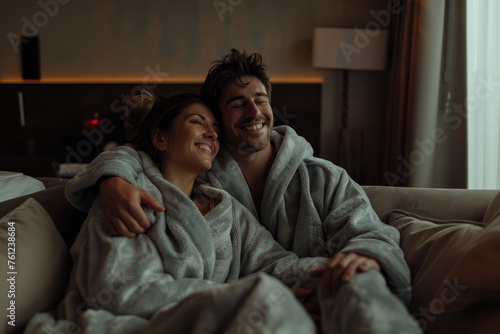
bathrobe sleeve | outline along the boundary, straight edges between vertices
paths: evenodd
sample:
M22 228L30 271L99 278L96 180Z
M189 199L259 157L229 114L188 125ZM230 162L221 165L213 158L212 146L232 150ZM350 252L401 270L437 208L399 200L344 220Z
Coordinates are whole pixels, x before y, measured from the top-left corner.
M130 146L120 146L114 150L104 152L98 155L85 169L81 171L67 183L65 191L66 196L70 203L78 209L84 212L88 212L93 204L96 197L99 192L98 186L101 179L107 176L120 176L131 184L136 179L138 174L143 168L141 164L140 159L136 151Z
M335 166L335 168L325 168L319 164L309 171L309 175L313 178L312 183L316 185L311 191L319 210L323 216L323 230L327 252L331 256L338 252L352 252L373 258L378 261L387 280L389 286L398 297L405 302L409 301L411 295L410 276L409 269L404 259L403 253L399 246L400 235L397 229L382 223L374 211L366 195L360 186L352 180L344 170Z

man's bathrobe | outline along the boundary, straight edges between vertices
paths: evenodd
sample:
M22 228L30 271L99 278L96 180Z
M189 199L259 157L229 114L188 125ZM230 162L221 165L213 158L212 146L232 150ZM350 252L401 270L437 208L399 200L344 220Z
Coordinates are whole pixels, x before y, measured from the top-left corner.
M287 125L273 128L271 142L277 150L277 154L268 176L264 191L260 213L256 210L251 194L241 170L232 155L222 146L217 158L213 163L211 170L202 175L205 180L213 186L227 191L248 209L273 236L285 249L292 251L300 257L317 256L330 257L339 252L353 252L374 258L379 262L391 290L405 303L409 302L411 295L410 273L399 245L399 232L395 228L382 223L374 211L365 193L358 184L349 177L345 170L326 160L314 157L312 146Z
M111 236L101 216L99 197L95 201L71 251L74 265L65 298L56 311L37 315L28 324L26 333L78 333L133 333L141 331L147 333L314 333L314 325L305 311L287 287L276 279L264 274L249 275L259 272L267 273L292 284L305 278L310 270L326 264L326 258L299 258L294 253L284 250L246 208L224 191L202 184L196 189L210 198L211 211L203 216L190 198L164 179L147 154L125 146L106 155L98 157L89 169L78 175L68 183L68 190L86 187L105 175L118 175L135 185L146 189L167 208L165 212L154 213L146 208L147 214L153 225L145 234L132 238ZM70 195L69 199L77 208L86 209L85 204ZM108 163L107 158L112 158L113 163Z

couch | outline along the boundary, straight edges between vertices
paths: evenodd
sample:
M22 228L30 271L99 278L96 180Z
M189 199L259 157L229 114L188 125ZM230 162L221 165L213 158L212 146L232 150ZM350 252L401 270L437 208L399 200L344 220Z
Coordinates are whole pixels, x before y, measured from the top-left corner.
M426 333L496 333L500 327L500 235L500 195L497 191L483 190L403 188L374 186L363 186L373 206L382 221L398 228L401 234L401 245L412 274L413 297L410 307L411 313ZM0 307L7 314L0 317L0 333L20 333L33 313L54 309L63 295L71 265L69 250L86 215L72 207L64 196L65 179L41 178L47 189L0 203L0 229L2 269Z

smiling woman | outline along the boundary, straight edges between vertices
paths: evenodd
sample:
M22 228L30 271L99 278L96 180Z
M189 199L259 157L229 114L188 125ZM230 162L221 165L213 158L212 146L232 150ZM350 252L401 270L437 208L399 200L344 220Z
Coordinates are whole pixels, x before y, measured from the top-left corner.
M159 166L161 173L165 179L173 183L187 195L191 195L195 178L201 173L211 168L212 162L219 150L218 133L218 123L212 111L206 106L198 95L189 93L183 93L162 97L157 97L149 91L143 91L140 95L134 96L129 99L127 107L129 112L125 122L127 140L141 150L148 153Z

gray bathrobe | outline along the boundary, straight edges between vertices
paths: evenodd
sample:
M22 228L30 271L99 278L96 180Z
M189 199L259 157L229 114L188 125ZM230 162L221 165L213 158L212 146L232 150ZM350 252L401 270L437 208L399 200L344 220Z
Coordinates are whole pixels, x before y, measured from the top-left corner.
M241 170L233 157L227 149L222 148L212 166L211 170L203 175L204 179L215 187L226 190L248 209L261 223L285 249L292 251L300 257L317 256L331 257L338 252L354 252L374 258L380 263L390 289L405 303L409 302L411 296L410 273L399 245L399 234L398 230L381 222L372 208L363 189L349 177L345 170L326 160L314 157L312 146L287 125L273 128L271 141L277 151L277 155L269 173L265 187L260 212L256 210L251 194Z
M314 333L314 326L305 311L285 285L268 275L253 273L264 272L278 278L290 286L306 277L309 271L326 263L326 258L298 258L296 254L284 250L246 208L224 191L202 184L196 189L216 203L204 217L190 198L164 179L147 154L125 146L97 158L90 167L70 181L67 187L69 200L79 209L87 209L86 204L70 193L76 189L84 189L105 175L118 175L135 185L147 190L167 208L165 212L156 213L145 209L153 225L145 234L132 238L111 236L102 218L98 195L71 250L74 265L65 299L56 311L36 315L28 325L26 333L62 332L105 333L164 333L234 333L251 331L255 333Z
M250 191L239 166L227 149L222 145L217 157L213 162L211 170L201 175L203 179L216 188L223 189L245 206L286 250L290 250L300 257L330 257L339 252L354 252L375 258L380 264L390 289L407 305L411 296L410 272L399 246L399 232L395 228L382 223L372 208L366 195L359 185L353 181L343 169L326 160L314 157L312 148L308 142L287 125L273 128L271 142L278 152L267 179L262 201L261 212L257 212ZM86 173L79 178L86 178L85 182L74 183L67 188L67 197L83 211L88 211L98 192L95 185L103 173L99 174ZM91 164L94 170L114 166L121 157L106 151L101 158ZM117 175L110 172L104 175Z
M300 257L317 256L328 258L339 252L354 252L375 258L381 265L383 275L390 290L405 303L409 301L411 294L410 273L399 245L399 232L394 228L383 224L373 210L366 195L359 185L352 180L343 169L325 160L313 157L313 150L304 138L297 135L293 129L285 126L273 129L271 141L278 153L269 174L265 188L260 212L257 212L243 174L231 154L222 146L220 151L210 171L201 176L216 188L224 189L247 208L285 249L292 251ZM101 176L86 174L87 180L78 186L67 187L67 195L75 203L80 203L81 210L89 210L98 190L95 185ZM117 163L114 159L122 159L117 156L91 163L100 169ZM296 287L302 280L290 277L282 278L289 286ZM347 288L355 293L356 285ZM338 318L345 318L345 314L340 314ZM105 175L119 175L111 172Z

